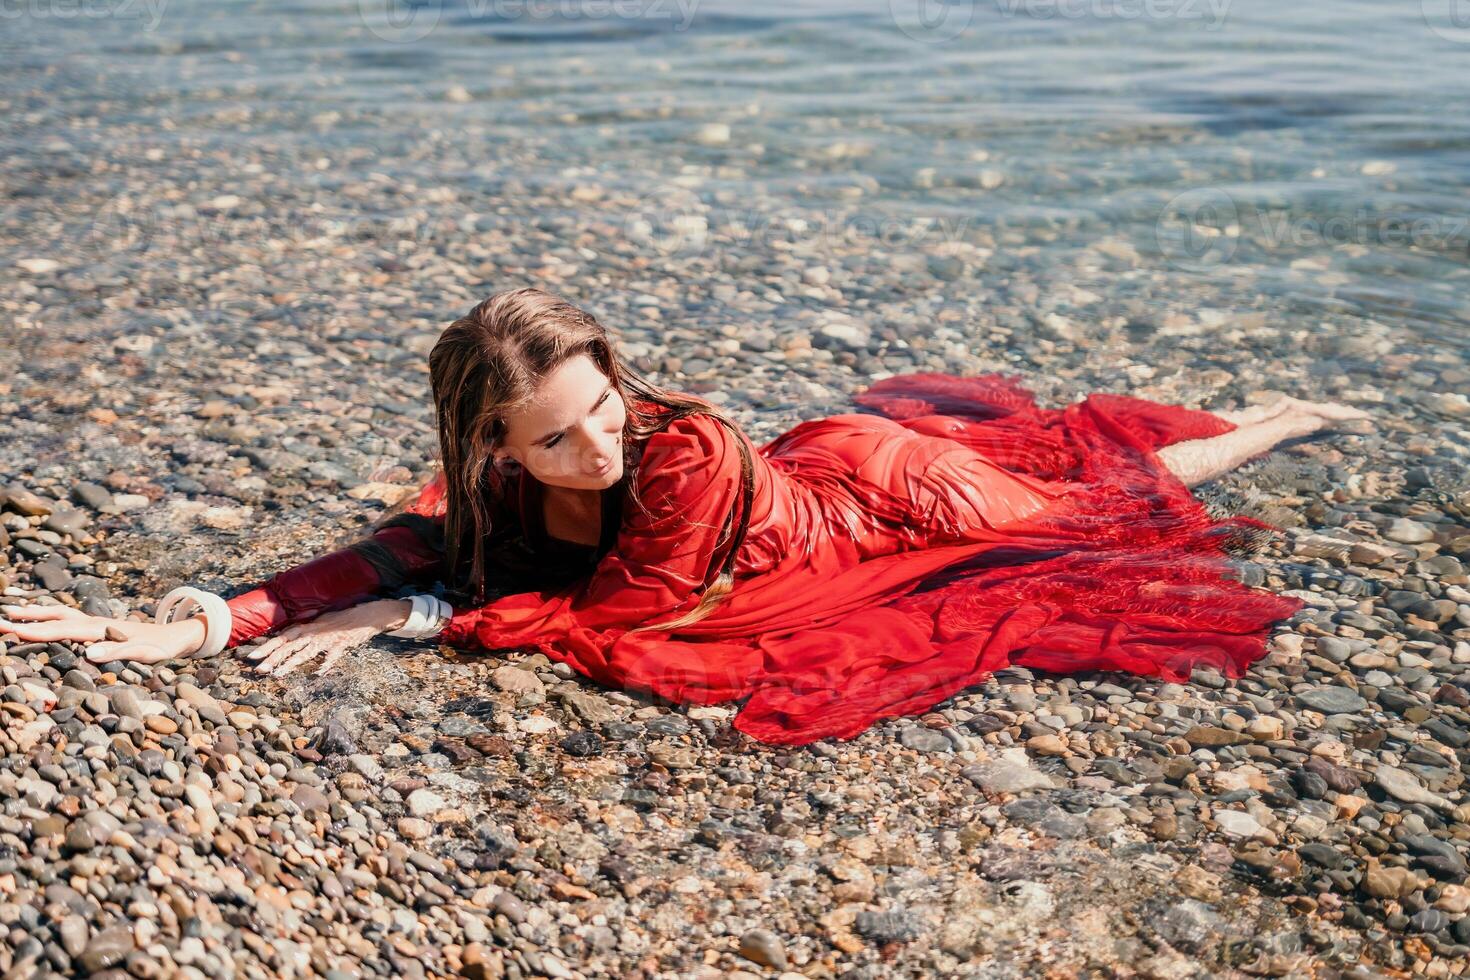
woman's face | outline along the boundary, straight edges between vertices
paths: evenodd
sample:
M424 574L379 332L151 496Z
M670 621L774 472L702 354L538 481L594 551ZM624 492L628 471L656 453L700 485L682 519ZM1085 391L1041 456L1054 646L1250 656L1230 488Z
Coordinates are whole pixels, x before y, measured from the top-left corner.
M494 455L514 459L542 484L572 489L603 490L615 484L624 474L622 442L627 410L619 394L592 358L583 352L565 361L546 377L531 404L505 414L506 432Z

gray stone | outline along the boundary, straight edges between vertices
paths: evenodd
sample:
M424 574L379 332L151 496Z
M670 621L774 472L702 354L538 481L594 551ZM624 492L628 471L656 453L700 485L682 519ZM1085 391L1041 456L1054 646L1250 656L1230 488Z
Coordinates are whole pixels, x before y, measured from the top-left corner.
M1454 809L1453 805L1443 798L1426 789L1411 773L1380 764L1374 771L1374 783L1394 798L1404 802L1425 804L1446 811Z
M121 962L134 947L131 932L124 928L115 928L99 933L90 940L78 960L81 966L89 973L96 973L114 966Z
M534 672L510 664L492 670L490 677L491 682L497 689L517 695L530 694L544 694L545 686Z
M854 930L860 935L878 944L912 941L922 935L922 928L912 915L903 911L864 911L858 913L854 923Z
M1326 714L1348 713L1360 711L1367 705L1365 699L1349 688L1327 685L1296 694L1297 700L1310 709Z
M217 726L229 725L228 719L216 700L206 692L193 684L180 680L176 686L177 696L186 702L203 719Z
M997 759L964 767L959 773L987 793L1018 793L1055 788L1050 776L1040 772L1028 765L1007 759Z
M1433 529L1426 524L1409 519L1400 517L1395 519L1383 533L1385 538L1392 541L1405 544L1414 544L1423 543L1433 540L1434 534Z
M138 700L138 695L132 692L132 688L117 688L107 695L107 699L112 705L112 709L122 717L143 720L143 707Z
M906 747L913 750L932 753L949 752L954 748L951 743L941 731L921 726L910 726L900 731L899 742Z

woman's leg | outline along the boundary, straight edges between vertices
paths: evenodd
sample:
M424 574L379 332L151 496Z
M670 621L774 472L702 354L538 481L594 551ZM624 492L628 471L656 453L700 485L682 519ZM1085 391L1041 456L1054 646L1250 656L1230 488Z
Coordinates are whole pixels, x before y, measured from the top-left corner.
M1366 412L1336 403L1315 403L1286 397L1269 406L1261 406L1255 421L1249 421L1256 409L1247 409L1242 412L1221 414L1226 419L1237 423L1239 427L1231 432L1211 438L1179 442L1158 450L1157 455L1167 468L1187 486L1192 487L1225 474L1252 458L1271 449L1284 440L1314 433L1336 422L1371 418Z
M1283 413L1265 421L1242 425L1228 433L1210 438L1184 441L1157 450L1156 454L1165 467L1189 488L1229 472L1255 456L1269 451L1284 440L1305 434L1316 429L1303 431L1304 424L1301 417Z

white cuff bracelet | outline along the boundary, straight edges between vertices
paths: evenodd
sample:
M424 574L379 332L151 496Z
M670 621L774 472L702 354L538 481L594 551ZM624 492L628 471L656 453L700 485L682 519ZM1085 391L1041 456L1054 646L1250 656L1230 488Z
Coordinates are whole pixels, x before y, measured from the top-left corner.
M414 595L409 598L411 609L404 625L390 632L386 635L402 638L417 639L430 637L440 633L454 612L448 603L431 595Z
M203 644L193 655L199 657L214 657L224 650L232 630L232 613L225 600L218 596L193 587L183 586L171 591L159 602L155 616L155 622L165 624L189 618L197 612L203 615L206 628L206 635Z

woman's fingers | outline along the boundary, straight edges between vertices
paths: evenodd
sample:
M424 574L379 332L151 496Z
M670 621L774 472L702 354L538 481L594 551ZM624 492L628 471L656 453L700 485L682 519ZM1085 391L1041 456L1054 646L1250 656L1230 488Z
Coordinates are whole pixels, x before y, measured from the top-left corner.
M261 643L255 648L245 654L246 658L251 660L258 661L267 656L279 646L281 642L278 638L272 638Z
M259 674L280 676L288 673L320 655L325 655L324 661L315 673L319 676L328 673L346 653L366 642L382 630L376 627L366 627L352 622L352 617L344 613L327 614L340 620L334 623L324 619L289 627L244 655L255 662L252 669Z
M18 622L45 622L66 619L85 619L91 618L80 610L65 606L31 605L27 606L5 605L0 607L0 615Z
M269 674L302 641L297 639L278 642L269 652L267 656L257 662L254 668L257 673Z
M340 644L328 650L322 664L315 672L315 676L327 675L350 649L348 644Z
M84 653L91 663L104 663L112 661L124 661L150 664L175 658L174 656L146 642L125 640L121 641L108 641L91 644Z
M330 648L329 644L318 641L307 643L281 664L273 673L278 676L284 675L290 672L298 666L314 658L324 650Z
M262 642L254 649L248 652L245 656L250 659L257 661L268 656L279 649L282 644L299 638L302 634L301 628L293 626Z
M281 641L279 637L273 637L261 642L253 649L243 655L248 659L257 661L266 656L279 645Z
M104 635L106 620L85 617L80 622L70 618L30 622L13 622L0 619L0 633L12 633L25 642L52 642L66 640L85 642L101 640Z
M312 637L308 636L289 640L283 643L266 658L255 667L257 671L264 674L269 674L273 673L290 658L303 649L316 649Z

